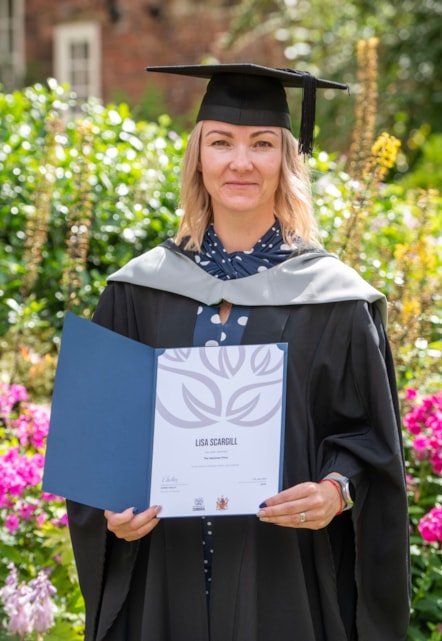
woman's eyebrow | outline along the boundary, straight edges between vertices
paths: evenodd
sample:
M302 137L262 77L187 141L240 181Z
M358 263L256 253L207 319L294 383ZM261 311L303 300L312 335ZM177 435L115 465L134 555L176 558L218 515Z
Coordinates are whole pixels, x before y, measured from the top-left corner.
M205 135L205 137L206 137L212 134L223 135L227 137L233 138L233 134L227 131L213 129L213 130L208 131Z
M276 136L278 136L278 134L276 131L270 130L258 130L260 131L253 132L250 137L254 137L265 134L270 134Z
M205 134L205 138L206 137L212 134L223 135L230 138L233 138L233 134L231 132L222 130L220 130L214 129L209 131ZM260 135L266 134L270 134L275 136L279 136L277 132L272 130L259 130L255 132L253 132L249 135L252 137L256 137Z

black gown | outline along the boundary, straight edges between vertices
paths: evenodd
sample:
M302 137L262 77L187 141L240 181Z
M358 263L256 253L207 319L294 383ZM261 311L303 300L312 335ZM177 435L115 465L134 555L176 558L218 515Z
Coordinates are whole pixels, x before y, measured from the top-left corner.
M336 517L328 527L318 531L285 528L260 522L256 517L221 517L216 520L209 621L206 605L200 518L165 519L143 540L128 543L107 532L103 512L68 501L70 529L86 610L85 641L404 641L408 625L409 602L408 518L400 423L392 359L377 304L351 297L347 300L297 305L253 305L243 337L243 344L283 342L289 343L284 468L283 487L310 480L317 481L334 469L351 478L356 494L355 508ZM198 303L193 297L117 280L108 283L93 319L102 325L154 347L175 347L191 345Z

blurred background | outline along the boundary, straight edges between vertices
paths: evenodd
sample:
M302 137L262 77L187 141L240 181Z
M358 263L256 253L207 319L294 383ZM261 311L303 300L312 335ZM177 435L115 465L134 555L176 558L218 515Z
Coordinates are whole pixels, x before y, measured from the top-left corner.
M57 0L0 0L0 82L6 92L52 78L69 83L80 99L95 97L105 101L127 102L139 118L155 118L164 111L183 127L190 125L203 82L193 79L152 77L143 71L146 65L195 64L203 62L228 62L249 61L270 66L291 67L350 84L350 99L328 92L318 106L321 147L341 151L347 150L354 116L354 102L360 89L357 67L357 41L374 38L378 40L377 85L379 96L376 120L379 128L387 130L403 142L397 169L404 174L418 160L424 144L442 132L442 3L438 0L384 0L374 3L370 0L187 0ZM295 117L297 96L290 96Z

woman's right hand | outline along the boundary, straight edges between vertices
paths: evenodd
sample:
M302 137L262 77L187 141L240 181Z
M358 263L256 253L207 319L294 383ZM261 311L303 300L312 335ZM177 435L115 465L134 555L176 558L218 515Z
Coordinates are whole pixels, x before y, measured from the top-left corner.
M128 541L135 541L145 536L149 533L158 525L159 521L157 517L161 509L159 506L153 506L140 513L134 513L133 507L121 512L114 512L106 510L104 514L107 521L107 529L111 532L118 538Z

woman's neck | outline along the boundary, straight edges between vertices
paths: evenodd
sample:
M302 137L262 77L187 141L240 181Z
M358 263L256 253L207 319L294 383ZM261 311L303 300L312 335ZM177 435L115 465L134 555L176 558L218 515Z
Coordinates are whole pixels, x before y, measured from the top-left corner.
M250 221L243 218L234 222L214 219L214 229L224 248L229 253L240 251L250 251L273 224L275 219L273 212L270 216L259 220L253 219Z

